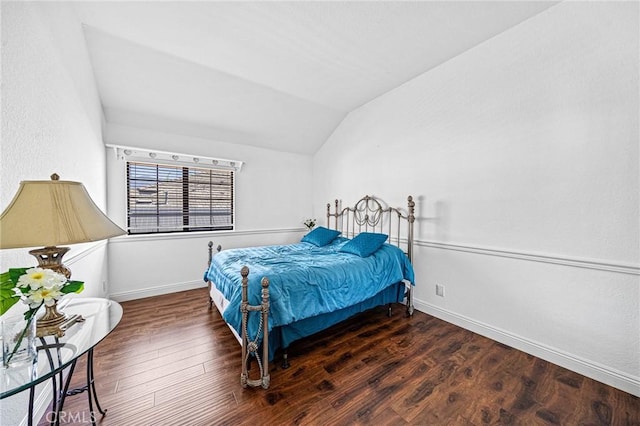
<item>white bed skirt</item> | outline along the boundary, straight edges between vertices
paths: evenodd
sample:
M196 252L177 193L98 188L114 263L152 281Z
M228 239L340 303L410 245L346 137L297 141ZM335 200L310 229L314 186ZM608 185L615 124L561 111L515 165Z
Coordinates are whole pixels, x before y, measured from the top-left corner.
M210 296L221 315L221 317L229 304L229 302L223 295L216 287L212 282L210 285ZM242 342L242 339L233 327L227 323L227 325L232 332L235 337L238 341L241 346Z

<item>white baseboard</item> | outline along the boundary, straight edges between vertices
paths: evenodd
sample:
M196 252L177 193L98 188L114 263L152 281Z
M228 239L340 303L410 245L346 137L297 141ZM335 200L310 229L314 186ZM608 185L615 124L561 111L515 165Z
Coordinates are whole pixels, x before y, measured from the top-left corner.
M583 359L577 356L522 337L501 329L488 325L417 299L413 301L415 309L479 334L573 371L631 394L640 397L640 377L635 377L589 360Z
M118 302L120 302L173 293L183 291L206 287L208 285L203 281L198 280L179 283L173 283L161 286L156 286L124 292L110 294L109 298Z

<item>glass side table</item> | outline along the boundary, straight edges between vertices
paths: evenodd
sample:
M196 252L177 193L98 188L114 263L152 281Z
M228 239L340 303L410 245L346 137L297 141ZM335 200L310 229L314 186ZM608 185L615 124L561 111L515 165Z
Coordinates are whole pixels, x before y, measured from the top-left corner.
M96 393L93 372L93 348L115 328L122 318L122 308L117 302L100 298L74 298L60 308L67 314L80 314L85 320L69 327L63 337L49 336L38 338L38 352L33 364L18 367L0 368L0 400L29 389L28 425L33 425L33 409L35 386L47 380L51 380L53 396L53 416L47 419L53 425L58 425L66 397L87 391L90 416L92 424L96 424L93 408L94 401L100 413L105 413L98 401ZM86 353L87 359L87 374L85 386L77 389L68 389L78 359ZM68 369L66 377L63 372Z

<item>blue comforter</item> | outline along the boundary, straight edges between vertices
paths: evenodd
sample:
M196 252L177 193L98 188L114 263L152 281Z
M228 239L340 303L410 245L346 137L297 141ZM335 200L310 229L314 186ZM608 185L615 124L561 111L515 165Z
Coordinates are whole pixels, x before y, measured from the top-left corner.
M266 276L270 281L269 289L270 299L269 329L357 304L371 297L390 285L406 280L414 284L414 273L411 263L402 250L390 244L385 244L371 256L363 258L353 254L339 252L340 247L347 242L346 238L339 237L327 246L320 247L304 242L288 245L268 246L226 250L215 255L204 278L214 283L230 303L222 316L240 335L241 331L241 279L240 270L245 265L249 267L249 303L257 306L261 301L261 279ZM248 326L249 335L254 336L258 328L257 313L252 313Z

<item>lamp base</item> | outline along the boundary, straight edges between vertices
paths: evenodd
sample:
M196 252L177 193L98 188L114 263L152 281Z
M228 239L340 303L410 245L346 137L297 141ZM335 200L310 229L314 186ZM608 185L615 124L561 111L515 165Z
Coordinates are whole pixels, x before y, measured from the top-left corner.
M68 315L61 313L57 310L57 303L55 303L51 306L45 306L45 314L36 320L36 336L41 337L49 335L54 335L58 337L63 337L66 331L69 327L77 322L81 322L85 319L80 315L76 314Z
M59 337L63 337L67 329L77 322L82 322L85 320L81 315L75 314L69 316L65 316L64 320L58 324L53 326L42 325L38 322L36 322L36 337L42 337L52 335Z
M67 329L75 323L84 321L83 317L77 314L69 315L61 313L57 310L57 302L50 306L45 306L45 313L36 322L36 336L41 337L50 335L54 335L58 337L63 337ZM70 279L71 275L71 271L62 263L62 259L65 253L69 251L69 247L48 246L41 249L35 249L28 252L37 259L39 267L49 269L59 273Z
M62 274L69 280L71 276L71 271L62 262L62 256L71 249L68 247L47 246L41 249L35 249L28 252L37 259L39 267L49 269Z

